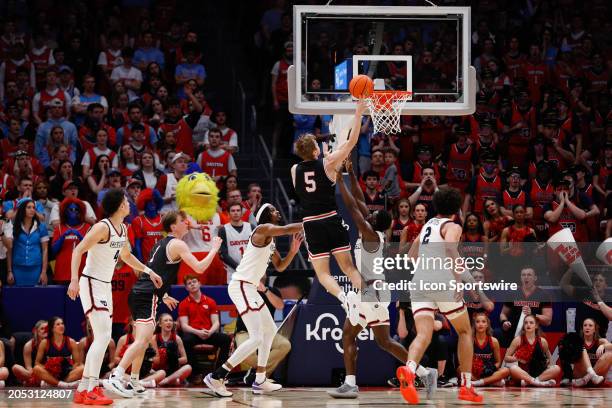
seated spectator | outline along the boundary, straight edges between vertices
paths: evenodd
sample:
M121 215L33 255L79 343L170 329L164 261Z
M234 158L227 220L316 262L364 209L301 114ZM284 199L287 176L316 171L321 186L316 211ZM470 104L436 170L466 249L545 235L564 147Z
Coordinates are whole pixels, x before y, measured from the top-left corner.
M50 386L64 388L76 388L79 379L82 377L83 369L82 356L79 347L75 340L65 335L65 327L63 319L59 317L52 317L48 322L49 332L48 337L40 342L36 356L36 363L33 369L33 374L41 380L41 387Z
M596 385L601 382L598 377L605 379L612 367L612 344L604 337L599 336L601 330L595 320L591 318L587 318L582 322L581 336L584 342L585 351L587 355L590 365L593 369L594 373L589 371L580 379L583 381L578 381L572 385L580 386L585 385L591 380ZM574 372L574 377L580 376L581 372ZM590 378L586 378L587 374L591 374ZM583 367L582 373L585 372ZM589 364L584 363L588 367Z
M96 221L96 215L90 203L86 201L78 199L79 187L79 183L76 181L69 180L63 183L63 191L62 200L66 199L77 200L83 203L85 207L84 220L87 224L93 225ZM60 204L58 201L51 211L49 218L51 225L55 228L61 223L60 208Z
M133 178L138 179L143 183L143 188L156 189L159 193L163 195L166 189L167 177L163 172L156 167L156 163L159 159L149 150L145 150L141 155L141 168L135 171L132 175Z
M132 174L140 169L140 160L136 156L134 149L130 144L126 145L123 145L120 149L118 157L119 157L119 170L124 178L131 178Z
M134 54L134 50L131 48L125 48L121 51L122 63L114 68L111 73L110 79L113 85L119 82L124 86L127 91L130 102L136 100L140 94L140 90L143 79L141 70L132 65Z
M538 327L551 325L553 314L552 304L550 301L550 296L541 288L537 286L537 275L535 269L531 266L527 265L520 270L520 287L522 296L512 302L505 302L500 314L501 330L499 335L496 335L503 347L507 347L520 328L517 326L522 313L526 316L532 316L537 320Z
M158 320L158 332L155 336L157 343L159 358L159 364L154 364L153 368L165 371L168 376L159 382L159 386L177 386L184 385L186 380L192 372L192 368L187 362L187 357L184 345L182 339L176 334L176 325L171 315L167 313L163 313Z
M405 178L405 188L410 190L417 189L421 184L423 177L423 172L425 168L431 168L433 171L436 184L440 184L440 171L437 164L433 163L433 149L430 145L420 144L417 149L417 160L413 162L408 171ZM378 161L380 161L379 168L375 168L374 151L372 155L372 170L379 172L379 175L384 169L384 165L383 161L384 157L381 150L381 155Z
M474 290L465 292L465 302L471 321L475 315L479 313L484 313L487 317L494 310L495 306L494 302L489 298L483 299L477 291ZM474 269L471 274L475 282L485 282L485 273L486 269ZM489 323L489 327L491 327L490 322Z
M247 199L242 202L243 207L251 211L251 213L256 214L262 203L262 190L261 186L257 183L250 183L247 187ZM238 189L237 178L232 176L228 176L224 182L226 191L230 191ZM234 183L230 184L232 180Z
M68 145L64 135L64 129L58 125L54 125L51 129L50 134L48 139L47 150L49 157L51 157L54 151L58 146L63 145ZM76 152L69 150L70 161L74 161L76 157Z
M32 330L33 336L24 346L23 351L23 357L24 365L14 364L11 370L17 379L25 386L38 386L41 380L34 376L33 375L33 369L36 359L38 348L42 341L48 337L48 321L44 320L38 320Z
M165 61L164 54L155 46L152 32L148 31L142 33L142 46L136 49L134 53L133 62L136 67L141 71L144 71L151 62L156 62L163 70ZM122 54L125 59L125 53L122 53Z
M71 96L65 91L58 86L58 70L54 65L46 69L45 78L45 88L34 95L32 102L32 115L36 123L40 125L48 119L48 113L53 111L52 107L57 109L56 113L61 115L57 117L68 117L71 110Z
M98 143L98 129L105 129L107 133L106 145L100 143L99 148L104 151L108 147L116 145L116 135L115 128L108 124L104 123L104 118L106 115L104 106L102 104L94 102L89 104L86 109L86 116L83 123L80 125L78 135L81 146L81 152L86 152L90 149L95 147ZM90 163L95 162L95 157L90 157ZM112 116L110 112L108 116Z
M209 148L200 154L197 159L197 163L203 171L211 176L215 181L219 181L223 177L229 175L237 175L237 168L233 157L230 152L221 148L221 140L222 134L220 130L216 128L212 128L208 133Z
M412 210L411 219L404 227L401 231L399 245L399 249L400 253L404 253L408 251L414 240L420 233L427 220L427 207L422 203L420 203L415 205L414 209Z
M121 176L120 172L116 168L112 168L110 157L104 154L102 154L97 156L92 170L87 178L87 184L91 193L93 193L93 196L97 197L98 193L104 189L108 184L108 178L111 174Z
M179 85L179 97L183 97L185 96L180 94L181 90L181 86L189 80L195 80L199 87L203 86L206 78L206 71L204 66L196 61L197 51L198 53L197 47L191 43L184 43L182 47L182 52L185 58L185 62L180 62L175 69L174 76L176 84Z
M43 168L48 167L50 160L47 148L49 141L51 131L54 126L61 126L64 130L64 137L65 143L70 145L71 151L77 152L79 148L79 141L76 126L65 117L64 107L59 99L54 99L49 102L49 117L39 125L36 135L34 147L35 153Z
M115 343L113 339L111 338L108 345L107 349L106 349L98 378L108 378L113 367L114 367ZM78 343L78 346L80 349L81 356L86 356L94 340L93 331L90 324L89 320L85 320L85 330L86 336L82 338Z
M109 189L123 189L123 177L118 169L113 168L108 171L106 176L107 184L102 189L98 191L97 198L97 202L98 210L101 210L101 204L104 196Z
M242 221L248 222L252 224L256 224L252 218L254 218L254 214L248 209L242 207L242 196L241 191L237 189L227 192L227 197L225 205L227 209L234 204L240 204L242 208L242 215L241 217ZM222 225L226 224L230 222L230 218L229 211L225 210L220 213L220 224Z
M50 181L54 179L56 175L60 172L60 164L65 161L68 161L72 167L72 163L69 159L69 146L62 144L54 148L53 152L52 152L50 165L45 169L45 174L46 178Z
M483 229L486 242L499 242L501 238L503 230L508 226L511 221L511 218L503 215L499 203L493 199L488 198L483 201L484 217Z
M477 313L473 316L474 358L472 369L472 382L475 387L488 386L498 386L503 387L506 379L510 373L509 368L501 367L502 361L499 342L492 334L490 321L486 313Z
M51 248L52 253L55 257L55 269L53 277L53 283L67 285L71 278L71 270L70 268L73 250L83 238L89 229L91 225L85 222L85 213L86 211L84 202L76 198L69 198L63 200L59 205L60 223L54 231ZM82 271L85 264L85 256L84 254L79 270L79 275Z
M374 211L385 209L386 203L385 196L379 192L380 185L379 184L380 177L378 173L370 170L363 173L362 178L363 183L365 186L364 193L364 197L366 205L371 214ZM395 204L397 206L399 202Z
M146 127L140 124L134 124L131 130L131 135L130 142L122 146L127 145L131 147L134 152L134 156L136 161L140 160L141 154L146 150L151 148L151 145L147 144L145 133ZM152 132L154 130L151 128Z
M520 204L516 204L513 208L512 213L514 223L503 229L501 234L500 243L501 243L500 248L502 254L508 255L514 257L522 257L531 253L532 253L535 248L522 243L536 242L535 231L526 224L526 218L525 220L526 211L524 206Z
M201 286L197 276L193 275L187 275L184 280L184 284L188 292L188 297L182 300L179 305L178 311L180 326L183 333L183 340L188 359L193 367L194 355L194 346L197 344L210 344L219 347L218 361L224 362L227 359L231 342L231 337L224 333L219 331L220 327L219 313L216 302L211 298L203 294L200 289Z
M232 129L227 126L227 115L225 111L221 110L216 110L213 116L215 127L220 130L222 135L221 148L228 151L234 155L238 150L238 136L236 131ZM204 149L208 149L209 145L208 138L208 132L204 139Z
M109 147L109 134L108 129L101 127L95 133L95 144L84 152L81 162L83 176L86 178L91 175L92 166L96 163L99 156L104 155L108 156L112 168L118 168L119 165L117 153Z
M276 368L291 350L291 342L278 332L273 339L265 371L270 376L273 374ZM274 318L275 311L284 309L284 303L279 290L265 285L266 276L263 276L257 289L259 294L264 301L269 311ZM244 378L245 385L250 386L254 382L258 365L257 352L255 351L242 362L250 367ZM239 316L236 326L236 332L235 337L236 347L248 340L249 334L244 323Z
M141 385L147 388L155 388L166 376L165 370L154 370L153 366L159 364L159 359L160 357L154 336L149 343L144 355L144 359L139 373ZM126 334L120 337L117 343L114 358L114 366L118 365L129 346L134 342L134 337L132 333L134 321L130 318ZM126 380L129 379L131 372L131 367L126 370L124 375Z
M7 281L10 285L23 286L46 285L48 281L47 271L48 263L48 244L49 238L46 225L39 220L36 215L35 202L30 198L25 198L19 201L17 212L11 226L4 230L7 249Z
M475 259L480 257L484 257L485 251L485 238L483 224L480 218L475 213L467 213L465 217L461 239L461 243L459 247L460 252L463 257Z
M242 205L237 203L232 203L228 208L230 220L229 222L219 227L218 236L223 240L220 249L220 256L224 263L227 274L227 279L226 283L230 282L231 276L242 259L242 255L248 244L252 230L250 223L245 223L242 219Z
M541 335L537 318L533 315L527 313L519 336L515 337L506 351L505 360L509 365L510 375L514 380L519 381L521 386L551 387L556 385L555 378L559 376L561 372L560 367L553 364L547 340Z

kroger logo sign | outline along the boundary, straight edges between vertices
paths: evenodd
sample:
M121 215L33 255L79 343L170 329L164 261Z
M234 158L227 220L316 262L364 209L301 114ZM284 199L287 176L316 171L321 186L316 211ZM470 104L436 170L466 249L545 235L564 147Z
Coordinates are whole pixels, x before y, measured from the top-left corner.
M339 353L343 354L342 341L342 327L337 317L331 313L322 313L317 319L314 325L306 324L306 341L334 341L336 349ZM362 341L374 341L374 334L371 328L362 330L358 335L357 338Z

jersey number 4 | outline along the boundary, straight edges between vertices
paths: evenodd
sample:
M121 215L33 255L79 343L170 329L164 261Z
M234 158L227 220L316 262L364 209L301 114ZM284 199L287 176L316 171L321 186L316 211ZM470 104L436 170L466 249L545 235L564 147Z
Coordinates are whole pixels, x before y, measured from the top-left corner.
M314 171L310 171L308 172L304 172L304 176L305 190L310 193L316 191L316 183L314 179L315 172Z
M117 250L114 256L114 261L117 262L119 258L120 252L120 250Z
M431 227L427 227L425 231L425 233L422 240L422 244L428 244L429 242L429 238L431 234Z

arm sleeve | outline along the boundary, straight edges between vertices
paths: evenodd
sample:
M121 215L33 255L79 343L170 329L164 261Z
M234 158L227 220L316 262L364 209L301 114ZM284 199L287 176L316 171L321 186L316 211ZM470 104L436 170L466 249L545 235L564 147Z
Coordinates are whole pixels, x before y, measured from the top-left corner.
M218 235L223 241L221 245L220 252L220 256L223 262L225 263L233 269L237 269L238 263L229 256L227 241L226 234L224 226L223 226L218 229Z

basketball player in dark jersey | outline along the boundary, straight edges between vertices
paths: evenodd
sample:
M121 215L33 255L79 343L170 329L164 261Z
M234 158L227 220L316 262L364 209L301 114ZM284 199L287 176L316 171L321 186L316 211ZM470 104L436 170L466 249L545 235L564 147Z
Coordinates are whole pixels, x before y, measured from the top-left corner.
M353 288L361 290L361 278L353 262L350 251L351 249L348 232L341 217L337 212L337 206L335 198L335 172L349 155L358 140L361 127L361 118L366 106L363 100L358 102L348 140L339 146L332 152L320 158L321 152L314 136L309 134L301 136L296 143L296 151L303 161L292 167L291 172L294 188L301 202L305 239L309 257L319 281L328 292L339 299L345 309L352 324L356 325L359 320L358 306L360 297L354 291L344 292L331 274L328 260L332 254L340 268L351 281Z
M167 294L172 283L176 281L179 266L182 260L199 274L203 273L211 264L221 245L221 238L213 237L211 250L207 256L199 262L182 239L189 229L188 218L182 211L170 211L163 216L162 223L164 230L168 234L165 238L157 242L153 248L148 263L149 268L156 271L162 279L162 285L157 289L147 276L141 276L134 285L128 299L129 305L134 323L134 341L126 351L119 364L113 371L108 381L104 381L105 388L123 397L130 397L136 394L142 394L145 390L138 377L146 348L155 330L157 306L160 298L171 311L178 305L178 301ZM130 381L127 387L123 387L122 379L126 369L132 365Z

